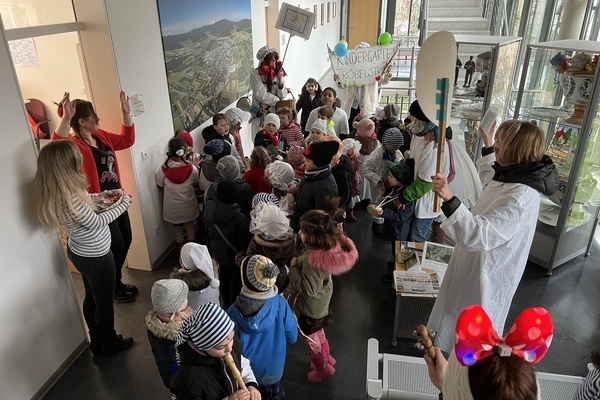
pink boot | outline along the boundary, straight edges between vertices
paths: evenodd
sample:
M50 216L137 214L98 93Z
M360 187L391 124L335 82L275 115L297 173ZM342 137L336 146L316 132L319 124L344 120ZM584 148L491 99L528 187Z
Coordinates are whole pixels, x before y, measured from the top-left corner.
M330 354L330 348L323 329L322 329L317 332L320 344L321 344L322 352L325 356L327 358L328 362L332 367L336 365L336 361Z
M335 374L335 369L329 364L328 359L324 354L319 339L318 331L308 336L307 341L310 349L308 356L311 362L311 371L309 371L307 378L309 382L314 383L320 382L324 379L329 378Z

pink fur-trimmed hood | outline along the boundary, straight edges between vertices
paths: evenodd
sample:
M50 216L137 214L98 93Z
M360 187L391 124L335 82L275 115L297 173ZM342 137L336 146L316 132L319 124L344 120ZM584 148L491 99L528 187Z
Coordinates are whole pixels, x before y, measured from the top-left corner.
M358 259L358 252L355 245L351 239L344 235L340 244L328 250L321 250L313 249L309 252L308 259L310 265L317 269L325 271L333 275L339 275L348 272L354 266Z

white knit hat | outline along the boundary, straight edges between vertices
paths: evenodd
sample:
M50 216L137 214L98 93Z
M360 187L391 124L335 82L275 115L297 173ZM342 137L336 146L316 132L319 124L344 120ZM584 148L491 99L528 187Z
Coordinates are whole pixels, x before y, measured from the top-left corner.
M288 163L277 160L266 166L264 174L266 179L271 186L283 191L287 192L296 186L300 182L296 179L293 167Z
M154 310L160 314L172 314L176 312L180 309L187 297L189 290L188 285L180 279L161 279L154 283L151 290L151 299Z
M220 159L217 164L216 168L221 178L225 179L234 180L240 177L240 169L238 161L235 156L229 155Z
M326 135L327 133L327 123L326 121L321 119L318 119L312 124L311 129L316 129Z
M251 233L256 234L268 241L275 240L284 240L289 238L293 235L293 231L290 225L290 221L282 210L276 205L265 203L259 203L255 209L250 212L251 218L250 227L249 229Z
M265 126L270 123L276 126L277 129L281 128L280 127L280 120L279 116L275 113L268 113L264 118L264 125L262 126Z
M180 364L179 347L190 340L198 350L205 351L215 347L225 340L234 328L234 324L224 310L214 303L206 303L197 308L192 315L184 321L179 331L175 345L177 362Z
M210 280L210 287L215 288L219 288L220 283L218 279L216 279L214 273L213 262L207 247L204 245L190 242L185 244L181 249L180 256L181 263L185 269L190 270L197 269L205 273Z

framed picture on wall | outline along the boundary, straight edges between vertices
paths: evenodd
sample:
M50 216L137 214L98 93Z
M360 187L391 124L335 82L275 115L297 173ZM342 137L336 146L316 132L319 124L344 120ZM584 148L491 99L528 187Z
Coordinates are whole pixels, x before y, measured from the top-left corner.
M313 29L316 29L317 27L317 18L318 6L316 5L314 5L313 10L313 12L315 16L313 25Z
M332 11L332 18L336 18L337 14L337 1L334 1L332 7L333 8Z
M331 16L331 2L327 2L327 22L330 22Z
M314 21L315 15L309 11L291 5L287 3L283 3L280 10L275 26L275 28L282 30L291 34L308 40L312 31L311 25L314 25Z
M321 3L321 26L323 26L325 22L325 3Z

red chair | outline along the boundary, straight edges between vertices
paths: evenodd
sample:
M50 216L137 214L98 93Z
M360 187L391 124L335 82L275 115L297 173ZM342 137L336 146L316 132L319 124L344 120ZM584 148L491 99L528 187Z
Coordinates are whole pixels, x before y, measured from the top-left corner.
M50 128L49 123L50 119L48 119L47 114L46 108L43 102L35 98L31 98L27 100L25 106L28 113L36 124L34 130L36 135L36 139L45 139L50 138Z

